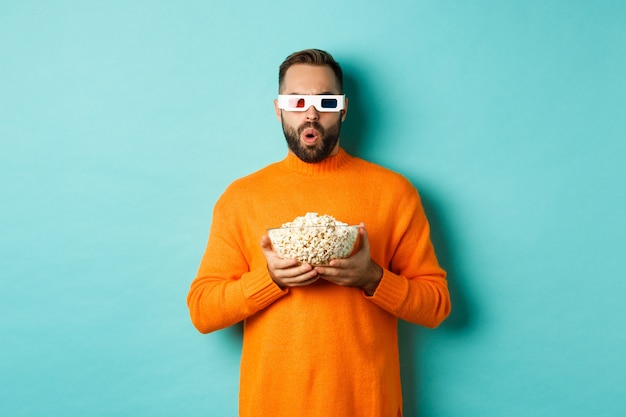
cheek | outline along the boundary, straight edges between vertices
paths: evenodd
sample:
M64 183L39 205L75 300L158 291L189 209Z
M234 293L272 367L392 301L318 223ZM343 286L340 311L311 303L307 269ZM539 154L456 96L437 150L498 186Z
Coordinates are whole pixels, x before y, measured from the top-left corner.
M297 126L304 122L304 117L300 114L296 112L283 112L282 115L282 119L283 123L289 125L293 126Z
M327 113L325 117L320 117L319 121L325 128L332 127L343 122L343 113L329 113L331 112Z

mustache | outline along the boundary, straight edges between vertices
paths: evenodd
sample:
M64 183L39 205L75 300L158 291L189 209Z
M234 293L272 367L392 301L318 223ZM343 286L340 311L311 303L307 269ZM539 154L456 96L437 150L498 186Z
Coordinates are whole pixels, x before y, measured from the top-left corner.
M323 135L325 131L321 124L317 123L319 122L306 122L301 125L298 129L298 134L301 135L303 131L307 129L312 128L316 130L322 135Z

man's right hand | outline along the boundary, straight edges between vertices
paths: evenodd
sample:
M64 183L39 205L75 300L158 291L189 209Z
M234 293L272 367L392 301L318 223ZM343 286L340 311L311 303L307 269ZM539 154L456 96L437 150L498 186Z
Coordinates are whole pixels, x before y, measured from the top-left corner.
M266 258L268 271L272 279L280 288L304 286L311 284L319 279L318 273L311 265L304 263L302 264L295 259L286 259L280 258L272 248L270 238L265 234L261 239L261 247Z

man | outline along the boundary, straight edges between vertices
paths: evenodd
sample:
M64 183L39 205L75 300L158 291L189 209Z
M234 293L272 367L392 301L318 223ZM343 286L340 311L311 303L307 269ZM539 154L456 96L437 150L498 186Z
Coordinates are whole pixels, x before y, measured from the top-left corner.
M244 417L344 416L375 417L402 416L397 327L398 318L431 328L439 325L450 313L450 301L444 272L438 264L430 239L429 228L417 191L404 177L387 169L348 155L339 143L340 129L348 111L348 101L343 95L342 70L331 55L321 50L307 50L291 54L279 68L279 97L274 104L277 117L282 126L289 150L286 158L232 183L215 204L207 247L187 299L192 321L200 332L206 333L245 321L240 376L240 415ZM327 214L342 222L362 225L360 249L348 259L334 260L324 267L299 264L295 259L281 259L273 250L265 229L279 226L309 212Z

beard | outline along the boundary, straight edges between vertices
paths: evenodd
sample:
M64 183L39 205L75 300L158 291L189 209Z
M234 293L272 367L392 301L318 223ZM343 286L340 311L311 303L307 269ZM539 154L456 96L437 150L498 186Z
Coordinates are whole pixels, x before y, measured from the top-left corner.
M282 123L283 130L289 149L300 159L304 162L311 163L318 163L330 156L338 141L341 127L340 119L336 124L325 129L317 122L306 122L296 129ZM308 146L300 140L303 131L311 127L319 132L319 141L313 146Z

